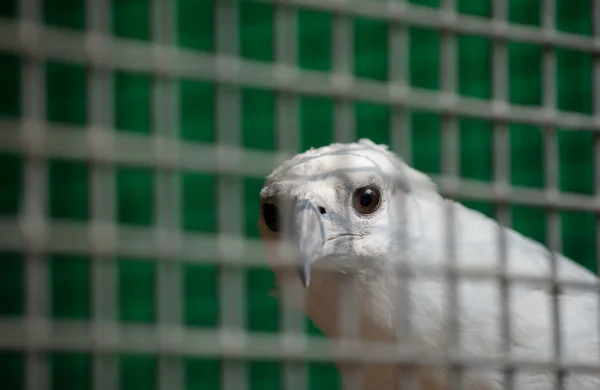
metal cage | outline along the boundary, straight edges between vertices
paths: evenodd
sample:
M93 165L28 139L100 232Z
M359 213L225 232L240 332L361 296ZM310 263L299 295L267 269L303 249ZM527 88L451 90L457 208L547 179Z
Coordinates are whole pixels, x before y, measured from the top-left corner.
M268 293L274 282L257 235L258 195L265 175L286 158L308 148L365 137L388 145L416 168L431 174L444 194L492 216L594 270L599 269L598 213L600 206L600 0L135 0L3 0L0 6L0 387L7 390L84 389L334 389L341 385L327 342L309 320L283 311ZM380 359L409 363L411 358L383 350ZM360 358L361 350L349 350L347 359Z

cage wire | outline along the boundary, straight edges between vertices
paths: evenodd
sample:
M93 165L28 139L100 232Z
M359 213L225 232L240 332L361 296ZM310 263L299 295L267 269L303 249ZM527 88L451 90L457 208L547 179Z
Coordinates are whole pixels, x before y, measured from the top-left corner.
M2 389L330 389L342 387L328 341L306 317L282 308L268 293L274 282L257 235L258 195L265 176L282 160L308 148L365 137L384 143L414 167L433 176L442 193L480 211L596 271L600 262L597 234L600 199L600 0L531 0L261 0L4 0L0 5L0 379ZM356 364L366 357L396 364L417 364L420 358L391 347L346 346L342 361ZM473 360L438 361L461 368L506 364L508 376L525 362ZM550 369L560 376L565 369L597 370L592 366L569 367L561 363L559 341L554 362L529 362L531 368ZM505 314L509 281L499 275ZM461 306L454 287L447 292L451 304ZM503 315L502 328L506 340L510 332L508 315ZM352 320L343 320L353 336ZM506 264L505 248L498 256Z

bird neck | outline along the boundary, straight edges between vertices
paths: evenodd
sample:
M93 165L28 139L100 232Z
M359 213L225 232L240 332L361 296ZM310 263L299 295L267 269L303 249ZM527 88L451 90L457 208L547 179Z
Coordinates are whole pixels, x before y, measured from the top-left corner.
M380 311L382 301L385 297L387 288L386 281L379 278L375 273L354 275L326 272L318 272L313 275L311 287L308 291L306 302L306 313L320 330L330 339L347 338L375 341L395 341L395 334L392 330L391 318L386 318L386 313Z

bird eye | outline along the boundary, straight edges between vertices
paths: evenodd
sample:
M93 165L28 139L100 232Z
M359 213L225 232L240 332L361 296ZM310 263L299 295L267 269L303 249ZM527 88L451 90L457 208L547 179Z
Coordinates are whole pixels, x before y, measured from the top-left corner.
M262 209L263 218L268 228L272 231L277 232L279 229L279 214L278 209L276 205L272 203L264 203Z
M353 195L353 206L359 213L364 214L370 214L376 211L380 204L380 199L381 199L379 191L376 187L372 186L366 186L368 187L363 187L356 190Z

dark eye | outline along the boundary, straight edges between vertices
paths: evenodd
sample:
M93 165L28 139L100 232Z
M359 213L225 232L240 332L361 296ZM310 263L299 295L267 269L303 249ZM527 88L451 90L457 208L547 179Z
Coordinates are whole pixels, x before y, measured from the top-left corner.
M268 228L272 231L277 232L279 229L279 214L278 209L276 205L272 203L264 203L262 209L263 218Z
M363 187L356 190L353 195L353 206L359 213L364 214L370 214L376 211L379 207L381 198L379 191L376 187L372 186L366 186L368 187Z

